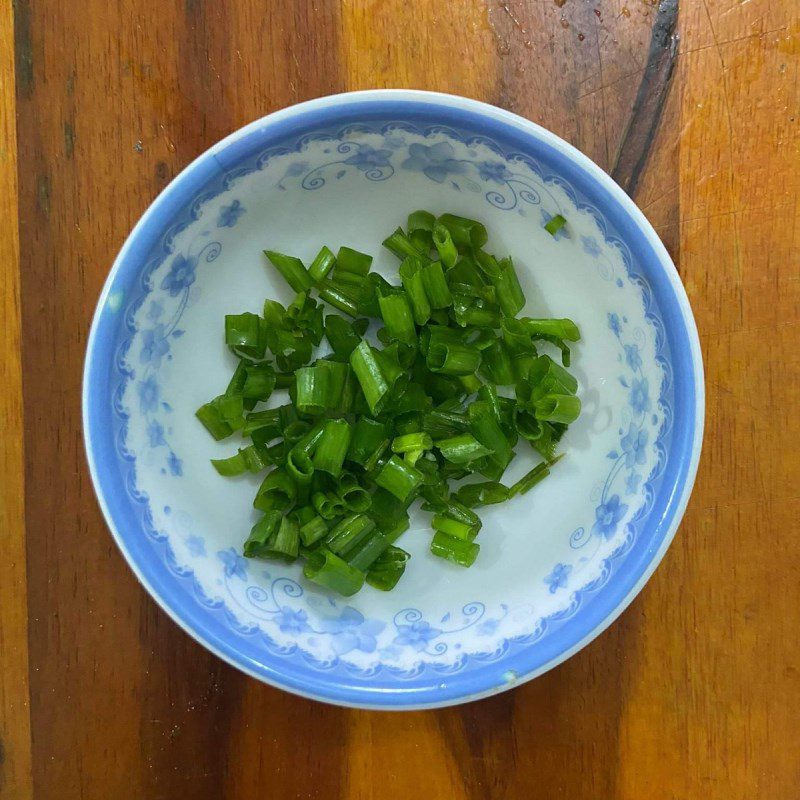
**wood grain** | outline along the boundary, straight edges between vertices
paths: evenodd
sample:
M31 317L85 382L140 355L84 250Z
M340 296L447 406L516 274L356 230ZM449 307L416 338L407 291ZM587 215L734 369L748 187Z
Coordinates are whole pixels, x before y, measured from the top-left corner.
M22 373L20 359L20 307L18 213L17 200L17 158L15 120L15 89L12 11L10 5L0 6L0 317L3 321L3 338L0 347L0 495L0 537L5 564L4 576L0 584L0 796L9 800L27 800L32 797L28 665L28 641L23 464L23 432Z
M0 727L6 759L0 768L2 798L312 798L357 800L425 795L445 799L556 797L617 800L674 798L795 800L800 779L800 583L798 414L800 395L800 122L800 8L794 0L680 0L676 55L656 126L632 115L648 64L656 0L452 0L296 0L284 3L108 0L16 0L15 11L18 201L12 136L2 134L14 112L6 62L2 75L0 207L4 336L2 374L2 531L9 555L0 593ZM328 93L377 86L406 86L455 92L499 104L537 121L574 143L609 171L630 155L625 132L650 129L636 158L636 200L657 228L677 263L697 316L708 375L707 437L697 488L675 544L640 597L610 630L566 664L528 685L487 701L433 713L379 714L326 707L258 684L219 662L177 629L139 587L110 540L93 497L82 451L79 402L81 364L92 309L115 252L144 208L172 176L214 141L253 118L288 104ZM25 415L24 510L21 443L20 352ZM16 272L16 220L21 244ZM21 348L14 332L21 312Z

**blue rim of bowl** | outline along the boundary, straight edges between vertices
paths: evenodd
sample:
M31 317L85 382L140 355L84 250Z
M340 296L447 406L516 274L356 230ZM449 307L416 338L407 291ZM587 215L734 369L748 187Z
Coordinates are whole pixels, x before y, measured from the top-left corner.
M99 299L87 343L82 402L85 445L91 478L107 524L135 575L166 612L194 638L225 661L257 679L306 697L346 706L387 709L432 708L470 701L503 691L544 673L586 646L618 617L650 578L674 536L691 494L701 451L704 416L703 366L698 336L688 299L669 255L645 216L611 178L578 150L536 124L488 104L446 94L401 90L376 90L323 97L273 113L242 128L199 156L162 191L137 223L117 257ZM113 294L131 289L147 257L178 212L224 170L291 135L334 124L386 118L461 126L503 142L549 164L553 171L563 174L600 208L625 241L648 280L662 316L673 361L674 435L660 490L647 521L626 557L624 568L596 594L591 603L547 637L481 669L447 676L424 671L418 678L381 686L381 681L355 676L328 681L319 669L282 664L280 656L267 653L252 637L234 636L232 629L198 602L193 602L155 552L130 509L113 434L111 396L92 387L109 387L122 310L109 300Z

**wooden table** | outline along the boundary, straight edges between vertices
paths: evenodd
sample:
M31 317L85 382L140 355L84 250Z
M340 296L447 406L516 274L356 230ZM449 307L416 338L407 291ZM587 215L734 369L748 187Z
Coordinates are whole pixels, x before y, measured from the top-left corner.
M0 795L4 800L296 798L518 798L794 800L800 796L800 325L800 4L795 0L679 0L594 0L186 0L176 3L147 0L17 0L0 4L0 296L3 330L0 370L0 529L5 567L0 587ZM95 302L115 254L141 212L170 179L201 151L247 121L289 104L328 93L372 87L416 87L458 93L495 103L539 122L578 146L620 181L658 229L679 267L697 318L707 370L707 432L697 487L675 542L648 587L611 629L573 659L539 679L494 699L436 712L389 714L344 710L306 701L259 684L218 661L178 629L137 584L105 529L87 474L81 437L79 392L85 340Z

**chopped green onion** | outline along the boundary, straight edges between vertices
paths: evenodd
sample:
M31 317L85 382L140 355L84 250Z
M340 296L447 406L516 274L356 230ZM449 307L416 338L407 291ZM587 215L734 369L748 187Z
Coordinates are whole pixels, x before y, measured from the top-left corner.
M351 514L339 522L329 533L325 540L326 546L335 554L345 558L349 553L357 548L360 543L375 529L375 521L365 514Z
M436 221L435 216L430 212L423 210L418 210L408 214L407 227L410 233L421 230L432 232Z
M326 422L323 431L316 448L313 459L314 468L330 474L335 478L340 475L345 457L349 447L352 433L350 424L346 420L340 419L333 419Z
M277 532L281 522L282 516L280 511L268 511L261 518L252 528L250 534L243 547L243 555L248 558L260 557L267 551L268 543Z
M480 443L473 435L467 433L434 442L444 458L455 464L467 464L485 456L490 455L492 451Z
M276 382L276 375L274 370L268 363L261 363L257 364L252 364L245 367L245 379L242 389L242 396L247 399L262 401L268 400L274 390Z
M405 234L401 228L397 228L382 244L399 258L402 260L410 256L426 258L420 250L418 250L409 238Z
M549 394L535 402L535 414L541 420L569 424L577 419L580 413L581 407L580 399L573 395Z
M265 250L264 253L268 259L295 292L307 291L312 285L312 280L300 259L274 251Z
M569 341L576 341L580 340L580 333L578 328L572 320L568 319L541 319L523 318L518 321L525 327L525 329L533 338L546 336Z
M544 226L545 230L553 236L555 237L556 233L566 224L566 219L560 214L555 214Z
M417 325L425 325L430 318L431 308L425 289L423 274L424 263L418 257L408 257L402 263L399 270L399 274L413 312L414 320Z
M505 502L510 496L510 489L503 484L496 481L488 481L478 483L462 485L454 494L454 498L469 508L473 508Z
M472 565L476 559L480 549L479 544L454 537L440 531L435 533L430 545L430 550L432 554L450 561L461 566L468 567Z
M438 218L438 222L446 227L450 233L453 241L459 248L475 249L483 247L489 238L485 227L479 222L451 214L444 214Z
M423 475L414 467L393 455L385 463L375 477L376 484L385 489L402 502L408 502L413 496L423 481Z
M458 258L458 252L452 238L449 229L437 221L434 226L432 233L433 242L439 254L442 263L446 268L450 268L454 266Z
M330 314L325 317L324 329L326 337L337 360L348 361L352 352L359 343L368 325L368 320L364 319L349 322L336 314Z
M412 346L416 345L417 338L414 320L408 299L404 293L394 293L389 295L379 296L378 300L381 316L392 339L396 339Z
M423 265L421 272L423 286L430 305L431 309L442 309L450 307L453 303L453 298L449 288L443 271L442 266L438 261Z
M267 344L261 318L256 314L247 312L241 314L225 316L225 342L236 354L251 359L258 359L263 358Z
M386 423L377 421L365 416L356 422L347 456L347 460L358 464L366 469L374 465L389 445L389 427Z
M288 512L293 506L297 497L297 485L287 473L280 469L276 469L265 477L258 491L253 504L255 508L264 511L276 510L282 512Z
M400 548L390 545L372 564L367 574L366 581L371 586L382 591L391 591L396 585L403 574L410 555Z
M388 539L381 533L374 529L370 534L357 545L349 550L346 556L346 560L351 566L364 572L368 570L380 555L389 547L390 543Z
M314 283L318 283L326 278L336 264L336 260L334 254L327 246L323 246L308 269L309 276Z
M339 249L336 258L335 273L341 272L354 274L363 277L369 273L372 262L372 256L368 255L344 246Z
M464 376L473 374L477 369L481 361L481 352L475 346L453 342L438 342L432 342L429 347L426 362L428 369L441 374L455 376Z
M433 517L432 524L433 529L465 541L472 541L477 535L480 529L479 525L467 523L461 520L457 520L443 514L438 514Z
M325 537L328 533L328 526L326 522L322 517L315 513L313 507L311 510L313 515L311 519L300 526L299 533L302 544L306 547L310 547Z
M428 433L422 432L413 432L395 438L392 442L392 448L393 452L400 454L417 451L421 451L430 450L433 446L433 442L431 437Z
M365 578L364 573L348 564L325 547L321 547L309 554L302 573L306 578L324 587L332 590L344 596L351 596L360 590L363 585Z

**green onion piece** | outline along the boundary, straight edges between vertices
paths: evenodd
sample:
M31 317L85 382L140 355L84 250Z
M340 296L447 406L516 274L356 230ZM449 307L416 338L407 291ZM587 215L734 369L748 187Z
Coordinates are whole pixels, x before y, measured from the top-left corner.
M345 507L350 511L362 513L366 511L370 508L372 500L369 492L361 486L356 478L350 473L344 472L340 478L337 493Z
M350 354L360 342L362 337L368 326L369 321L365 319L356 320L351 323L340 316L334 314L330 314L325 317L325 335L333 351L335 358L340 361L349 361Z
M404 573L406 564L411 556L400 548L391 545L374 561L367 574L366 581L372 587L382 591L391 591L396 585Z
M406 236L402 229L398 227L382 244L399 258L402 260L410 256L419 257L426 259L423 253L417 249L410 239Z
M364 573L348 564L325 547L321 547L310 553L303 570L304 577L324 587L332 590L344 596L351 596L362 588L365 578Z
M368 537L367 537L356 546L350 549L346 556L346 560L351 566L365 573L381 554L389 547L390 543L384 535L377 530L373 530Z
M450 232L447 227L442 224L437 222L434 226L432 233L433 242L439 254L441 261L448 269L455 265L458 258L458 252L451 236Z
M568 341L576 341L580 340L580 331L573 321L567 318L561 319L542 319L522 318L518 321L524 326L527 332L533 337L552 337Z
M372 262L372 256L357 251L348 247L342 246L339 250L336 257L336 265L335 272L351 273L363 277L369 273Z
M431 437L428 433L422 432L413 432L395 438L392 442L392 449L394 453L401 454L410 452L430 450L433 446L433 442Z
M300 541L299 528L297 521L290 516L283 516L278 529L267 543L267 548L259 556L288 561L292 561L298 556Z
M268 259L295 292L301 292L306 291L312 287L312 280L300 259L274 251L265 250L264 253Z
M360 418L355 424L351 441L347 456L347 460L366 468L368 463L375 463L389 445L389 430L388 425L365 416Z
M248 365L245 369L246 377L242 389L242 394L245 399L251 399L261 401L265 401L269 399L275 387L276 381L276 375L274 370L269 364L263 363Z
M262 431L262 440L264 443L276 438L281 435L282 427L279 416L280 412L280 408L275 408L256 412L252 412L247 415L242 430L242 436L252 436L254 431L258 430Z
M308 274L310 278L314 283L318 283L326 278L327 276L334 267L336 263L335 257L333 253L327 246L323 246L308 269Z
M331 492L325 492L317 491L312 494L312 505L320 516L324 519L330 521L340 516L345 510L344 505L339 497Z
M440 262L432 262L423 266L421 272L423 286L430 305L431 309L444 309L450 307L453 303L453 298L447 282Z
M359 313L359 307L358 298L351 292L342 286L334 283L330 280L325 280L320 283L319 297L331 305L344 313L352 317L356 317Z
M514 317L524 307L526 300L523 292L511 258L507 257L499 261L500 276L493 282L496 290L497 301L505 317Z
M435 216L430 212L423 210L418 210L409 214L407 222L407 228L410 233L420 230L432 232L436 221Z
M242 394L247 375L247 368L250 363L246 360L240 359L225 391L224 395L235 395Z
M549 475L550 471L547 463L542 462L532 469L518 481L510 487L509 496L513 497L519 494L524 494Z
M581 406L580 399L573 395L549 394L535 402L535 414L541 420L569 424L576 420L580 414Z
M313 514L312 518L300 526L299 533L302 544L306 547L310 547L325 537L328 533L328 526L325 520L317 514Z
M488 481L462 485L454 494L454 498L469 508L473 508L505 502L510 496L510 489L503 484L496 481Z
M312 479L314 472L314 466L311 458L306 451L301 448L295 447L288 452L286 463L286 470L297 486L298 499L302 501L306 501L308 497Z
M422 272L424 265L422 260L416 257L409 257L404 260L399 269L399 274L413 312L414 320L417 325L424 325L430 319L431 307L425 289Z
M366 340L362 340L360 344L352 351L350 358L350 364L358 380L372 414L378 414L386 401L389 385L383 375L381 368L374 351Z
M445 439L436 440L435 444L445 459L455 464L467 464L492 453L492 451L479 442L472 434L467 433Z
M402 501L381 487L377 487L372 495L372 501L368 514L375 521L377 528L388 537L395 531L401 521L409 522L407 510L412 500Z
M224 459L212 459L211 464L220 475L227 477L237 476L242 474L247 471L247 465L241 450L232 456Z
M471 432L475 439L490 451L492 460L504 468L508 465L513 457L513 452L505 435L493 414L490 404L475 400L468 408L468 414Z
M351 425L344 419L333 419L327 421L313 457L314 468L326 472L336 478L340 475L345 456L349 448L351 437Z
M556 214L544 225L544 229L554 237L557 233L566 223L566 219L560 214Z
M385 489L402 502L407 502L412 498L423 481L423 475L414 467L393 455L385 463L375 477L376 484Z
M577 391L578 383L574 376L547 355L541 355L532 364L528 374L528 385L530 385L530 399L537 400L547 394L553 393L558 394L573 394Z
M237 418L231 416L230 409L227 404L223 408L222 400L226 396L222 395L202 406L195 413L197 417L214 439L218 441L231 435L234 431ZM232 396L234 404L238 402L240 416L243 412L242 397Z
M285 513L291 510L297 498L297 486L290 476L280 468L269 473L264 479L258 491L253 504L256 509L264 511L276 510Z
M357 548L360 543L366 539L375 528L375 520L364 514L352 514L340 521L329 533L325 540L326 546L335 554L345 558L351 552Z
M476 393L482 385L481 381L475 374L464 376L459 376L458 380L464 388L467 395L471 395Z
M310 367L303 368L296 371L296 399L295 404L299 413L314 414L320 414L327 410L333 410L339 406L343 389L347 380L349 368L347 364L324 359L316 362Z
M461 566L468 567L472 565L476 559L480 549L479 544L454 537L442 532L437 532L431 541L430 550L432 554L450 561Z
M415 347L417 341L416 330L410 304L404 292L379 296L378 300L381 316L392 339L395 339Z
M480 526L453 519L443 514L435 514L432 520L432 526L434 530L465 541L471 541L476 537L480 530Z
M433 242L432 233L429 231L420 229L409 232L408 237L416 249L427 257L430 252L433 248Z
M265 333L262 329L262 319L256 314L248 312L240 314L225 316L225 343L233 349L236 354L251 359L258 359L263 358L267 345Z
M423 418L423 429L435 439L444 439L467 431L469 427L469 421L465 416L459 413L445 410L438 408L426 413Z
M280 511L268 511L261 518L252 528L250 534L243 547L243 555L248 558L261 557L267 550L268 543L274 536L277 532L281 522L282 516Z
M429 347L426 362L428 369L434 372L452 376L464 376L474 374L481 362L481 351L472 345L450 342L432 341Z
M444 214L438 218L438 222L446 227L450 233L453 241L458 248L473 249L481 248L488 241L488 234L484 225L476 221L450 214Z
M513 385L516 381L516 377L512 361L505 343L500 340L496 340L482 352L481 374L488 378L493 384L503 386Z

